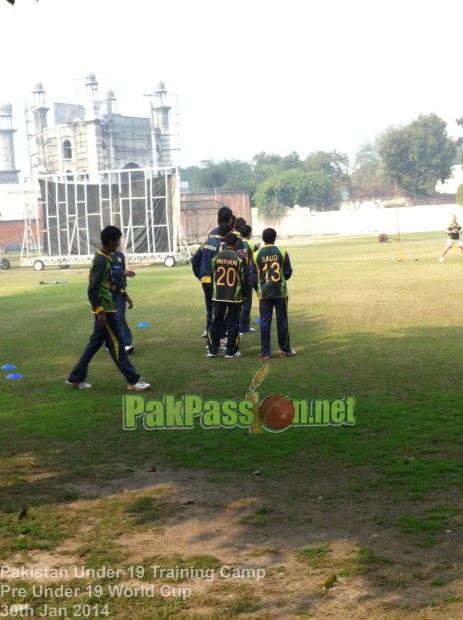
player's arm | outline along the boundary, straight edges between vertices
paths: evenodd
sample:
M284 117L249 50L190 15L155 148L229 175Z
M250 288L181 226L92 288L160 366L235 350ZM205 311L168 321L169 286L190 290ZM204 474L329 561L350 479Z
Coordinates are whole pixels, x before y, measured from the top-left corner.
M221 242L219 238L210 239L203 243L201 258L200 278L202 283L208 283L212 282L213 276L213 260L221 250Z
M128 294L125 287L125 282L124 278L125 270L123 266L121 270L115 277L113 282L112 280L112 285L114 285L114 293L119 296L123 297L129 305L129 309L133 307L133 303Z
M98 256L94 261L89 274L88 296L93 312L97 314L100 327L104 327L106 321L106 317L100 296L99 290L106 268L106 259L100 260Z
M283 261L283 273L286 280L288 280L291 278L293 271L288 253L286 251L285 254Z
M200 272L202 257L202 244L197 250L193 256L191 260L191 264L194 275L196 278L200 279Z
M243 300L244 301L247 293L248 285L248 267L247 263L245 259L240 260L240 271L241 281Z

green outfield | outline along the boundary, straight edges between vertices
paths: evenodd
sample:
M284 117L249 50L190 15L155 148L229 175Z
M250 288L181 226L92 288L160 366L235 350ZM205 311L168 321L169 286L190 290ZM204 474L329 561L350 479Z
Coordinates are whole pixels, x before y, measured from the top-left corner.
M292 359L279 359L275 332L269 373L258 390L261 399L273 393L304 400L355 398L355 426L292 428L280 433L250 434L247 429L143 430L123 431L121 398L126 394L124 381L103 349L93 360L88 378L94 389L85 392L68 388L63 381L83 350L93 325L86 294L88 268L47 269L39 274L12 261L12 269L2 272L0 367L12 363L23 379L7 380L10 371L0 370L0 554L4 565L31 564L43 553L58 565L69 551L80 567L118 566L127 571L134 559L116 541L133 533L168 527L173 509L166 489L146 485L134 495L120 490L118 483L132 490L131 479L150 470L154 486L158 470L200 471L210 482L260 480L262 490L255 512L244 515L242 526L247 532L272 523L273 506L265 502L267 483L272 490L282 480L279 518L291 520L304 494L318 498L315 481L323 479L323 497L332 492L330 510L347 511L365 500L365 537L345 535L359 551L351 563L344 557L338 566L330 551L341 535L338 524L321 528L313 515L306 544L290 544L296 560L322 578L327 571L338 573L338 593L349 579L370 579L365 593L390 605L357 618L425 618L431 604L435 618L449 617L463 601L452 585L463 578L461 563L447 555L461 543L461 517L463 417L461 378L463 373L463 338L460 290L463 271L463 257L459 250L449 252L444 263L437 261L446 240L431 234L409 234L382 244L375 237L295 239L282 243L290 255L295 273L288 283L291 344L298 354ZM128 313L136 350L131 361L153 387L146 398L161 399L166 395L199 395L204 399L243 399L260 364L256 298L251 321L257 332L241 338L241 360L207 359L203 340L204 306L201 288L186 264L170 269L161 266L139 267L129 290L136 307ZM170 597L93 597L84 591L70 597L67 604L108 603L111 618L272 618L259 597L240 584L225 595L217 590L218 612L203 592L187 599ZM175 561L209 567L228 556L179 550ZM47 601L45 594L28 591L24 601L38 612ZM290 617L306 617L330 602L328 595ZM374 549L371 536L382 530L395 543ZM433 573L424 569L432 554L435 568L439 553L446 558ZM19 603L18 593L4 592L7 604ZM103 579L88 580L85 586L109 583ZM407 587L422 594L407 598ZM293 476L300 486L287 486ZM164 555L166 566L176 562ZM24 507L28 516L17 519ZM189 519L182 506L182 519Z

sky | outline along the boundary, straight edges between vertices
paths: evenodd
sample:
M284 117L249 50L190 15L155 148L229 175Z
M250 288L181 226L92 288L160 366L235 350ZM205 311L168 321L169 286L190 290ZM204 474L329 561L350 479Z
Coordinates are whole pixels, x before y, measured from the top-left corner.
M461 25L463 21L462 0L181 0L16 0L16 6L0 0L0 102L11 101L14 114L16 165L28 174L24 108L35 83L42 82L48 100L74 102L89 72L96 74L101 95L111 88L115 94L118 114L148 116L148 93L152 93L161 80L169 93L177 95L181 166L199 165L202 160L238 159L248 161L261 151L286 155L295 150L302 159L316 150L345 152L353 162L358 148L391 126L408 124L420 114L435 113L446 121L448 134L455 138L463 135L454 120L463 116L461 65Z

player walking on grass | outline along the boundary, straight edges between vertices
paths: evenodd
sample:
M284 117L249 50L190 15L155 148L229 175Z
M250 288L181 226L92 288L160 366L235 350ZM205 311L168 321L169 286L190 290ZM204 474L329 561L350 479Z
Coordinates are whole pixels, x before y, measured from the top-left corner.
M127 381L129 390L142 391L149 389L150 385L142 380L128 358L122 339L116 315L116 309L111 289L111 283L113 279L112 268L112 256L119 246L122 234L120 230L113 226L109 226L101 231L100 239L103 247L95 254L89 276L88 296L94 315L94 330L80 359L71 372L66 382L70 386L83 390L93 387L86 380L89 363L101 347L105 343L115 364ZM126 295L125 290L115 290L116 294Z
M236 251L238 239L236 234L230 232L225 235L226 248L212 259L213 275L213 309L212 320L208 335L209 348L207 357L217 357L221 336L226 323L228 326L228 334L225 358L238 358L242 355L239 350L240 335L239 330L239 321L245 293L247 289L247 268L245 259L238 255Z
M277 326L278 343L280 347L280 357L286 358L297 354L290 346L290 340L287 311L288 303L288 294L286 282L292 275L292 269L289 256L284 249L274 246L277 234L273 228L266 228L262 234L262 239L265 245L254 253L253 260L257 274L257 294L259 301L261 345L261 359L266 360L270 359L271 345L271 327L273 311L275 307Z
M457 216L453 214L452 220L448 227L446 231L448 235L448 239L444 251L439 259L441 262L445 260L445 255L452 247L455 243L463 252L463 243L460 237L460 232L462 228L457 221Z

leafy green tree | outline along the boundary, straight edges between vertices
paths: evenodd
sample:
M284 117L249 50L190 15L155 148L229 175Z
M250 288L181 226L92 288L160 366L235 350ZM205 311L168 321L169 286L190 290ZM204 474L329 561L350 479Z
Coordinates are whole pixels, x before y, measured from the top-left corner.
M350 176L349 201L358 209L363 202L369 201L374 203L379 207L386 196L391 195L391 183L385 182L381 174L381 159L378 149L377 142L369 141L360 146L356 155L353 169Z
M206 160L201 162L201 166L195 166L183 169L181 173L183 180L189 183L190 190L195 191L213 190L228 191L238 191L253 192L256 188L252 168L250 163L239 160L224 160L220 162L216 162L212 160Z
M457 189L456 196L456 203L463 206L463 184L460 184Z
M321 206L326 206L337 207L342 195L346 193L349 186L349 160L347 155L334 150L329 152L323 151L317 151L312 153L307 156L303 163L303 169L309 172L318 172L328 177L332 180L332 192L330 197L325 199Z
M385 131L379 140L379 153L382 159L382 170L383 178L392 182L396 180L403 188L416 194L427 195L434 192L436 181L444 181L451 175L451 168L456 150L456 142L447 136L446 123L434 113L428 115L420 114L418 118L408 125L401 127L393 127Z
M254 199L260 215L275 216L284 212L285 207L292 207L296 204L322 209L326 207L333 207L332 202L334 191L334 181L326 174L320 171L285 170L277 174L273 175L258 186L254 195Z
M257 188L253 198L258 210L259 216L276 216L284 213L286 206L282 194L281 177L277 175L274 175L261 183Z
M349 162L348 156L335 150L330 152L322 151L317 151L312 153L307 156L303 163L303 168L309 171L313 171L314 170L323 172L332 178L345 180L348 176Z
M286 170L300 169L302 167L302 163L298 154L294 151L285 157L274 153L268 154L264 152L261 152L255 155L252 161L252 166L254 174L254 178L257 185L277 174Z
M190 189L192 189L192 179L199 169L199 166L190 166L188 167L182 167L180 171L180 175L182 183L183 182L187 182L189 186Z

